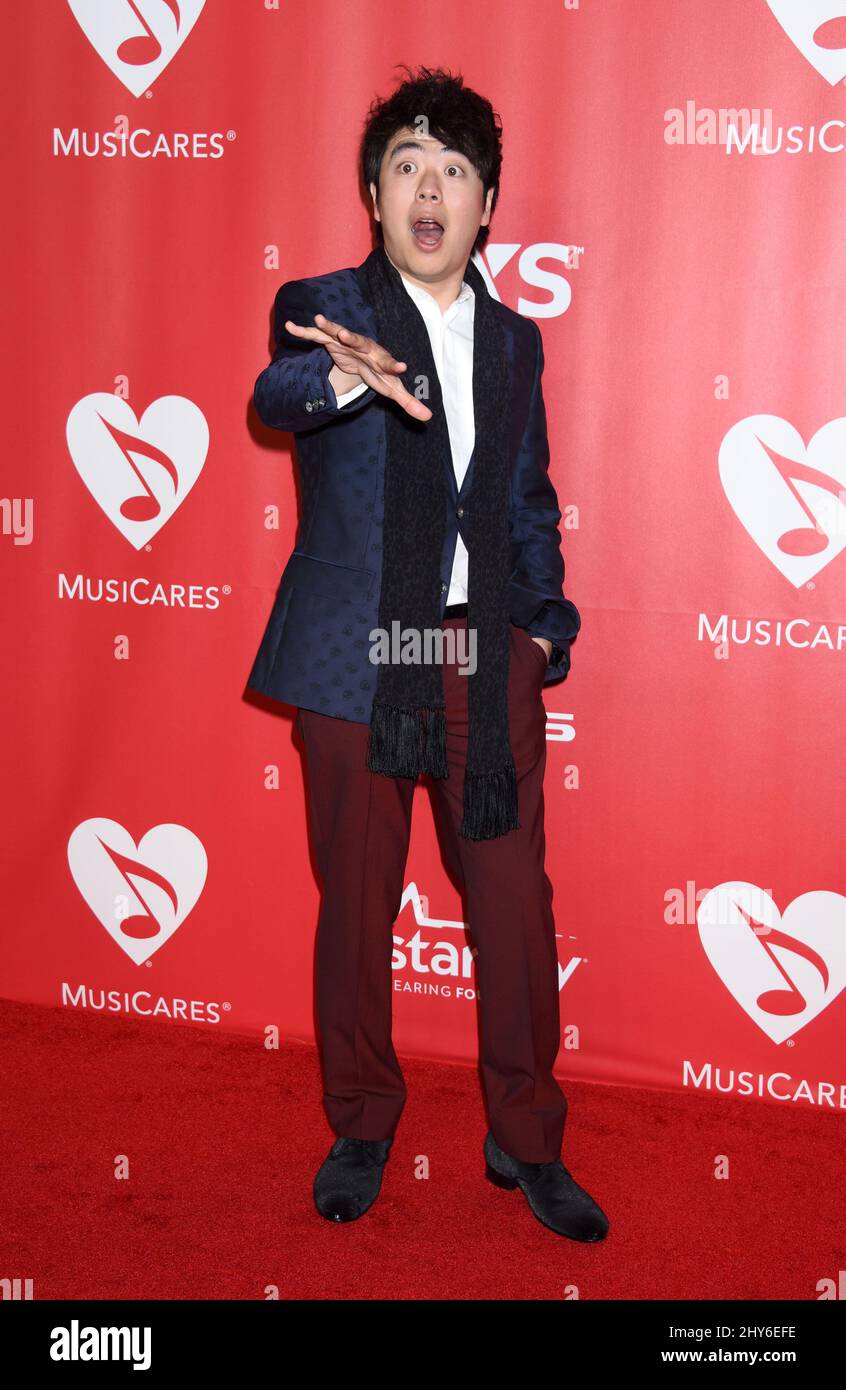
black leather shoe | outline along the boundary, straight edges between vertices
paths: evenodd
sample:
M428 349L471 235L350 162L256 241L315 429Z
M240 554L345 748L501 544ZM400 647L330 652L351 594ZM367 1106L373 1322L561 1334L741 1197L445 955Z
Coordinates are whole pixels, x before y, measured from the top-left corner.
M336 1222L347 1222L356 1220L368 1210L379 1194L384 1167L393 1140L365 1140L341 1136L333 1144L326 1159L316 1175L313 1186L314 1199L318 1212L328 1220Z
M512 1158L499 1147L489 1130L485 1140L486 1177L497 1186L509 1190L520 1187L531 1210L540 1222L558 1234L580 1241L593 1242L604 1239L609 1227L608 1218L598 1205L575 1180L560 1159L542 1164L526 1162Z

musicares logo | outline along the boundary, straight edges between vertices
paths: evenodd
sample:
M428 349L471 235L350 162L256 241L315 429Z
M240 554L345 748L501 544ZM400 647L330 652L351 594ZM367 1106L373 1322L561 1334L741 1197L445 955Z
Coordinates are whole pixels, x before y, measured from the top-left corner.
M781 916L770 894L754 884L732 880L718 885L704 896L696 912L700 939L712 966L728 990L752 1020L777 1045L794 1036L832 1003L846 986L846 898L831 891L811 891L793 900Z
M111 1013L132 1017L166 1019L188 1023L220 1024L223 1014L232 1011L229 1001L206 1000L173 996L167 997L142 988L135 989L115 988L107 990L100 986L61 981L61 1006L92 1012Z
M821 427L806 447L799 432L788 422L774 415L755 415L739 421L726 434L719 449L719 471L723 489L738 519L763 553L790 583L799 589L832 562L846 546L846 417L838 418Z
M767 0L769 8L785 32L806 59L832 86L846 78L846 7L837 0Z
M205 884L208 864L205 849L196 835L182 825L165 823L148 830L137 846L123 826L107 818L90 818L76 827L69 838L67 854L73 880L87 905L115 942L138 966L144 963L169 940L195 907Z
M175 513L198 479L208 453L210 430L201 409L182 396L164 396L150 404L139 422L129 402L116 395L104 392L83 397L71 410L65 427L68 447L76 469L94 499L123 536L140 552Z
M205 0L149 0L114 0L106 5L100 0L68 0L71 11L94 50L130 93L138 97L148 90L170 63L189 35L204 7Z
M474 986L452 986L450 979L472 980L473 976L473 960L478 951L467 944L465 935L467 924L459 920L434 918L429 915L428 899L420 893L415 882L409 882L404 891L397 920L398 925L405 909L409 907L414 933L406 938L394 931L393 971L411 970L416 975L435 977L425 982L415 980L395 981L394 987L397 992L433 995L461 998L472 1001L477 997ZM559 992L581 962L583 958L572 956L565 970L558 962L558 984ZM423 936L422 932L460 934L461 940Z

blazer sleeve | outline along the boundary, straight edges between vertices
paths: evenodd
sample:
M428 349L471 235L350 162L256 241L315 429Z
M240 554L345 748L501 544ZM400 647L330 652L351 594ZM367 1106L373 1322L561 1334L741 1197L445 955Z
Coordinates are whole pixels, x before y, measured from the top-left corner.
M296 433L312 430L341 415L352 414L367 406L377 393L370 386L340 407L329 377L333 362L325 347L290 333L283 326L288 319L301 326L313 327L315 312L326 312L319 300L319 294L303 280L285 282L276 293L274 308L274 334L276 346L271 360L255 381L253 397L257 413L263 423L272 428Z
M566 677L571 665L570 644L580 629L581 618L576 606L563 594L565 567L559 527L561 516L556 491L549 474L550 457L542 382L544 355L541 333L535 320L528 320L534 327L537 343L536 368L528 418L512 478L511 503L511 534L517 557L510 588L512 621L534 636L548 638L553 644L545 678L547 682Z

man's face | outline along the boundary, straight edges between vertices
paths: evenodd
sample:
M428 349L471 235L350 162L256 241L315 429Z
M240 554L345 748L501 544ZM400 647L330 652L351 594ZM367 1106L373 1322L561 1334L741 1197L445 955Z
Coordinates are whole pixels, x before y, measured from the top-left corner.
M461 277L470 256L480 226L489 224L493 188L484 197L482 182L468 157L446 148L438 139L407 127L391 136L380 167L379 186L369 184L376 220L382 224L385 251L396 267L424 285ZM441 229L423 222L426 218L435 220Z

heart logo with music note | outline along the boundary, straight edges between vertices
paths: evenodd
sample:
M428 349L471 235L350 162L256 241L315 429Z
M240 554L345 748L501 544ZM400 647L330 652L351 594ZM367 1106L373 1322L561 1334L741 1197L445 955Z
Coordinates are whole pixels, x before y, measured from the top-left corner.
M770 894L753 884L733 880L716 886L703 897L696 914L700 938L711 964L735 1000L771 1040L778 1044L795 1035L835 1000L846 985L846 898L830 891L811 891L796 898L781 916Z
M209 445L209 427L203 414L193 402L181 396L161 397L150 405L139 422L127 401L108 393L93 393L76 403L67 419L66 434L69 450L75 466L93 497L113 524L137 550L141 550L174 514L194 485L204 465Z
M846 6L838 0L767 0L769 8L785 32L800 52L822 77L834 85L846 78Z
M207 856L201 841L188 828L175 824L160 824L147 832L137 846L122 825L107 818L91 818L74 828L68 843L68 861L75 883L88 906L112 938L137 965L141 965L163 946L192 911L203 889L207 874Z
M68 0L71 11L95 51L131 94L138 98L150 88L184 43L205 5L205 0L111 0L111 4L98 0Z
M789 582L798 589L831 563L846 546L846 418L840 417L822 426L806 448L800 434L788 421L773 415L754 415L737 422L726 434L719 449L719 470L723 489L736 515L756 544Z

